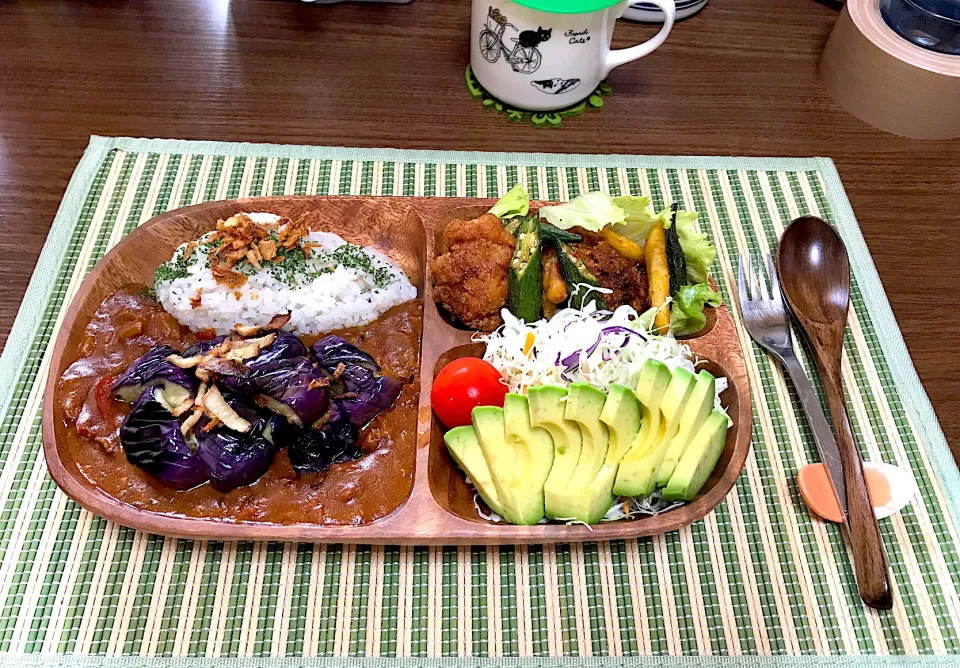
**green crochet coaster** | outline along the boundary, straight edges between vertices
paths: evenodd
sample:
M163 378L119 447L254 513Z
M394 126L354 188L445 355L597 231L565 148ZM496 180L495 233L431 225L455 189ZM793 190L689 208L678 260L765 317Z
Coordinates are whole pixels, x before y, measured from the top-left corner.
M528 119L534 127L560 127L563 118L581 115L587 108L598 110L604 106L604 97L612 94L612 87L605 82L601 82L588 98L573 106L558 110L546 112L538 112L514 108L505 104L486 91L480 84L474 75L469 64L465 72L465 78L467 89L471 97L475 99L481 99L484 106L497 112L505 114L509 121L516 122Z

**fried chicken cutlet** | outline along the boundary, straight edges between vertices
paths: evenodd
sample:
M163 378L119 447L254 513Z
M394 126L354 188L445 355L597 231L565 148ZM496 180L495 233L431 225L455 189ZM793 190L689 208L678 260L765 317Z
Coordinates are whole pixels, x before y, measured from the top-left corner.
M452 220L444 227L437 244L438 255L431 264L436 299L452 316L471 328L484 331L492 331L502 323L500 312L508 300L508 271L515 247L515 240L495 215L485 214L476 219L468 221Z

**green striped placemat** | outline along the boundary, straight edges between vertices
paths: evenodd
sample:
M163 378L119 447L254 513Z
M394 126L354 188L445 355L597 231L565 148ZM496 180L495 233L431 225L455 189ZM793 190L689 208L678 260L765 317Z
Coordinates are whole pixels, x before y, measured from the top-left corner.
M310 663L346 665L338 656L380 656L370 665L449 665L440 657L467 657L483 666L573 655L563 665L582 665L592 657L654 655L643 664L707 664L702 655L752 655L718 661L718 665L805 664L815 655L866 655L836 664L939 662L922 655L960 654L960 570L957 514L960 477L904 345L833 164L829 160L454 153L94 138L69 185L0 364L0 664L142 666L170 660L150 657L220 657L223 665L261 665L257 657L316 657ZM703 213L702 224L719 246L716 280L729 304L738 252L768 252L789 220L805 212L820 215L838 227L851 252L854 274L853 306L844 364L853 429L867 457L913 470L921 495L901 514L880 523L897 591L894 611L881 613L865 608L858 598L848 553L837 527L811 519L795 488L796 469L817 458L810 432L778 368L740 333L754 392L753 448L743 474L725 502L701 522L657 538L577 545L424 548L188 541L143 534L97 518L66 499L45 472L40 437L41 391L50 361L46 350L79 283L99 258L126 233L159 212L208 200L272 194L333 194L495 196L519 180L539 199L564 199L589 189L651 194L657 208L674 199ZM185 659L175 665L210 665ZM631 660L596 659L631 666ZM269 665L302 665L287 659Z

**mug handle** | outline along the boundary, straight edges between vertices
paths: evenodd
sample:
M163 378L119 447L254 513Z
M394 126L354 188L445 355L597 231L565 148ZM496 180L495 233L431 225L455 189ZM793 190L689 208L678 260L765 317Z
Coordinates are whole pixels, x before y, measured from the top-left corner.
M603 76L606 77L612 69L650 54L664 43L674 24L676 15L675 0L643 0L659 7L665 15L665 20L661 29L654 37L639 45L623 49L612 50L608 53L604 63ZM617 20L621 17L633 0L625 0L617 10Z

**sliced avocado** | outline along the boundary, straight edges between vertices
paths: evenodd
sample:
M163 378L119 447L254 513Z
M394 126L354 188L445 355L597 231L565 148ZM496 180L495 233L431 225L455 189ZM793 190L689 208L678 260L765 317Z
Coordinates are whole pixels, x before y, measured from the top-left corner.
M606 470L602 480L596 480L604 466L609 448L609 433L606 425L598 420L606 400L605 393L585 383L572 383L569 388L564 416L566 420L576 423L581 433L582 444L579 462L564 490L547 495L545 508L548 515L554 518L576 520L588 523L596 523L609 509L613 501L612 484L615 475Z
M551 436L554 446L554 458L552 467L544 485L545 508L548 513L553 501L564 491L578 464L582 447L582 437L577 423L564 419L565 402L569 391L564 387L549 385L532 387L527 393L532 425L543 427Z
M663 493L664 500L693 500L700 491L714 469L724 448L727 430L730 424L729 419L724 413L714 410L706 419L700 429L696 432L675 469Z
M614 489L616 493L627 496L649 496L656 488L656 476L664 454L677 431L682 410L695 384L695 376L684 368L676 368L671 373L671 380L659 403L659 411L661 418L658 434L638 457L633 456L633 449L622 461Z
M444 440L451 456L463 472L467 475L481 497L493 511L499 515L504 516L504 512L498 495L482 452L477 434L472 426L461 426L447 431L444 435Z
M641 425L637 435L624 456L624 459L638 459L654 444L659 433L661 418L659 406L665 392L670 383L672 377L669 368L658 360L648 359L641 370L636 390L636 394L641 407Z
M609 444L605 461L592 482L575 497L568 500L567 506L564 510L567 516L591 524L596 524L603 518L616 500L613 488L621 460L637 435L641 420L641 411L639 402L633 390L618 384L613 384L600 413L599 420L609 428Z
M473 427L479 440L481 449L503 510L503 517L512 524L522 524L519 505L513 495L515 479L517 454L514 449L507 444L505 437L505 421L503 409L495 406L481 406L473 409L472 414ZM523 480L517 480L521 485Z
M546 506L547 514L558 519L575 520L589 524L596 524L604 517L616 500L616 496L612 492L617 473L617 465L604 464L592 482L585 487L577 490L569 487L558 498L554 498L552 504Z
M698 431L713 409L715 398L715 378L707 371L701 370L697 376L693 389L682 410L677 433L667 447L657 474L657 486L665 486L670 479L685 450L693 437Z
M582 437L581 455L576 468L568 484L569 489L580 489L592 482L605 461L609 445L609 432L606 425L600 422L599 418L606 400L606 393L583 382L575 382L570 385L564 415L565 419L575 421L580 429Z
M505 398L503 411L505 424L504 435L507 446L515 451L515 472L510 486L512 495L517 507L519 517L522 524L536 524L544 515L544 484L550 472L554 458L554 446L552 438L544 428L532 426L527 396L509 392Z
M612 384L599 418L608 427L610 443L604 465L611 464L619 465L620 461L632 444L639 431L641 423L641 406L634 391L626 386L618 384Z
M656 441L660 433L661 418L660 403L671 379L669 368L662 362L649 358L642 367L635 392L641 409L641 426L621 461L614 487L614 493L626 496L632 496L636 494L635 470L638 462Z

